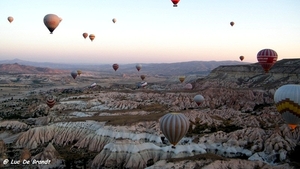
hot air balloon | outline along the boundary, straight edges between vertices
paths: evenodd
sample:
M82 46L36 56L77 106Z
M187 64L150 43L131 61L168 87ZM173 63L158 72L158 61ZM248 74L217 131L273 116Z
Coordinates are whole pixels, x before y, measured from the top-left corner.
M85 32L84 34L83 32L83 36L85 40L86 39L88 35L89 34Z
M82 71L81 70L77 70L77 75L81 76L80 75L82 74Z
M179 80L181 83L185 80L185 76L179 76Z
M275 103L278 111L289 126L293 131L300 123L300 85L294 84L288 84L280 87L275 91L274 98Z
M116 18L113 18L112 21L114 23L116 23L117 19L116 21Z
M235 23L234 22L230 22L230 25L233 26L234 26Z
M72 70L71 75L73 78L74 80L77 76L77 71L73 71Z
M15 19L11 16L10 16L7 18L10 23Z
M94 34L90 34L89 37L92 42L95 38L95 35Z
M198 106L203 102L205 101L203 100L205 100L203 96L199 94L200 95L196 95L193 100L196 102Z
M117 64L113 64L112 66L115 71L119 68L119 65Z
M173 4L173 7L177 7L177 3L178 4L180 0L171 0Z
M241 56L239 57L242 62L244 60L244 56Z
M49 107L50 108L52 108L55 104L56 102L53 96L49 96L51 97L48 97L46 103Z
M187 83L185 86L185 89L191 90L193 87L191 83Z
M143 81L144 80L146 76L145 75L141 75L140 77Z
M54 14L47 14L44 18L44 23L46 27L47 27L50 32L51 35L53 32L57 27L61 21L62 19L56 15Z
M160 129L164 135L169 141L174 147L185 135L188 131L189 127L189 121L187 117L183 114L181 113L168 113L159 119L159 120Z
M137 64L136 67L136 68L139 72L142 67L142 65L141 64Z
M257 55L257 59L260 64L263 68L266 74L267 73L268 73L272 66L276 63L278 56L276 52L274 50L270 49L264 49L260 51L259 51Z

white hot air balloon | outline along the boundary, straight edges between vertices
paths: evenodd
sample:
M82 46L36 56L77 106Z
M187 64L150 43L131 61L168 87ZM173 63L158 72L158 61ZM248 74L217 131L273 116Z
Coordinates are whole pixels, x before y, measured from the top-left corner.
M278 111L289 126L293 131L300 123L300 85L294 84L287 84L289 85L284 85L278 88L275 93L274 96L274 100Z
M200 95L196 95L193 100L196 102L198 106L203 102L205 101L203 100L205 100L203 96L199 94Z

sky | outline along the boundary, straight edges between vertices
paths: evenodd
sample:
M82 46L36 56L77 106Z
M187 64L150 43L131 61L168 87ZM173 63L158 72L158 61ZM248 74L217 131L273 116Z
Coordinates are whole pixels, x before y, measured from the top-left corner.
M29 61L63 63L88 63L98 64L117 63L121 64L132 63L167 63L193 61L208 61L239 60L239 56L244 55L244 61L253 63L257 62L257 53L261 50L267 48L275 50L278 54L278 60L286 58L300 58L300 0L187 0L181 0L175 8L170 0L87 0L53 0L49 1L39 0L0 0L0 60L20 59ZM63 19L52 35L44 24L43 19L46 14L55 14ZM82 35L85 31L96 36L93 42L88 39L84 39ZM14 17L14 21L10 24L7 20L8 16ZM235 26L229 26L231 21L235 22ZM116 23L111 22L113 18L117 19Z

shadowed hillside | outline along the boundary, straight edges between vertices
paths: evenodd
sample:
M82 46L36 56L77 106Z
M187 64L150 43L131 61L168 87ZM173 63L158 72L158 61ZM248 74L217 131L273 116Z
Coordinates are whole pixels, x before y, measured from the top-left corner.
M3 74L39 74L43 73L48 74L57 74L69 72L64 70L53 69L42 67L35 67L31 66L21 65L17 63L13 63L15 64L1 64L0 67L0 73Z

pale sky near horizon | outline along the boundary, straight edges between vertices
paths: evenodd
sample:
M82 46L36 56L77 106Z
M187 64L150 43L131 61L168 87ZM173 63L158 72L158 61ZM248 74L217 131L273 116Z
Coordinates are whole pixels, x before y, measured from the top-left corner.
M93 0L86 1L80 0L55 0L49 1L25 0L0 0L0 60L19 59L30 61L64 63L91 63L95 64L118 63L169 63L173 62L223 60L239 60L239 56L245 56L245 62L257 62L256 55L262 49L269 48L275 50L278 54L278 60L286 58L300 58L300 0L204 0L181 0L176 9L170 0L127 0L111 0L107 1ZM56 14L63 19L52 35L43 23L44 16L50 13ZM95 34L96 38L92 43L88 38L84 39L81 34L85 32ZM10 24L6 18L13 15L14 21ZM234 27L230 26L231 21L235 22ZM116 23L111 22L113 18L117 19Z

